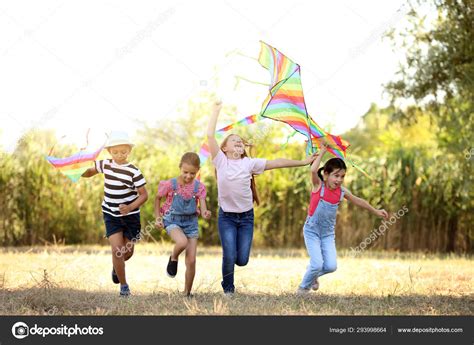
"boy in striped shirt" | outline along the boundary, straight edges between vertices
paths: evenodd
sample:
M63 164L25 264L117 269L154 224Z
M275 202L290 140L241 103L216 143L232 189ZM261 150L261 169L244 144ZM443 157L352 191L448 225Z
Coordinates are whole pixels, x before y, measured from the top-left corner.
M140 239L140 232L141 228L139 207L146 202L148 196L145 186L146 182L140 170L127 160L133 146L125 132L112 132L105 147L111 155L112 159L96 161L94 167L88 169L82 176L91 177L99 173L104 174L104 198L102 204L102 209L106 231L106 235L112 248L112 254L113 263L112 278L113 282L120 285L120 296L130 296L130 290L126 280L125 269L125 262L133 255L134 243Z

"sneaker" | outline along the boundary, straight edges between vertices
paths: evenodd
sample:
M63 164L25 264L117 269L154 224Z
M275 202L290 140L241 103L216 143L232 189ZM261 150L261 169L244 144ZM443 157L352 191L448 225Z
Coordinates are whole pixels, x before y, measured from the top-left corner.
M224 293L224 297L229 298L229 299L234 297L234 294L236 294L232 291L225 291Z
M121 285L120 290L120 297L129 297L131 294L130 290L128 285Z
M194 295L192 293L188 292L185 294L185 297L189 299L193 299L194 297Z
M319 284L318 277L316 277L311 286L311 288L314 292L315 291L319 289Z
M176 276L178 267L178 261L172 261L170 255L169 261L167 267L167 275L172 278L173 278Z
M310 294L310 289L307 289L299 287L296 292L297 295L306 295Z
M112 272L111 276L112 274L112 279L113 283L117 284L121 283L120 282L114 268L113 268Z

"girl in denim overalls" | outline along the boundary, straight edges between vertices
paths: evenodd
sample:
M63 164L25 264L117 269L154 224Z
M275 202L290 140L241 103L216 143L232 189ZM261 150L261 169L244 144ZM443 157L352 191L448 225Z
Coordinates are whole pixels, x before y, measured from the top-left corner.
M202 214L205 219L210 219L211 213L207 209L205 198L206 196L206 190L204 185L195 179L200 167L200 161L199 156L195 153L190 152L183 155L179 166L181 173L179 177L159 182L158 192L155 202L155 208L156 226L159 228L165 228L168 234L173 240L175 244L167 266L167 275L173 278L176 276L178 267L178 257L184 250L186 253L185 294L191 298L191 290L195 274L195 268L197 241L199 236L198 227L198 214ZM160 208L160 202L162 197L167 197L165 202ZM200 211L198 208L198 202L200 206Z
M301 294L309 293L311 289L316 290L320 287L318 279L322 275L336 271L336 259L335 232L336 216L338 207L344 197L348 200L356 205L368 210L379 217L388 218L388 213L382 209L378 210L373 207L366 201L353 195L347 190L341 187L346 173L346 166L343 160L338 158L333 158L327 161L323 168L319 168L320 163L327 148L323 146L316 160L312 163L311 170L313 187L312 191L308 217L305 222L303 231L305 243L310 259L309 265L297 292ZM324 176L320 173L324 171Z

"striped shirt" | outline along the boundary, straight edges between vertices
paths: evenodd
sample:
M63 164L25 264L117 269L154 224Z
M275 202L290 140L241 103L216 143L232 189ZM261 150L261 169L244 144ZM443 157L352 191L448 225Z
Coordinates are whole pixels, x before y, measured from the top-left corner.
M138 198L138 188L143 186L147 183L140 170L131 163L120 165L115 163L112 159L95 161L95 167L98 172L104 174L104 198L102 204L102 211L116 217L121 217L122 215L119 210L119 205L124 204L128 205ZM127 215L139 213L139 208L136 208Z

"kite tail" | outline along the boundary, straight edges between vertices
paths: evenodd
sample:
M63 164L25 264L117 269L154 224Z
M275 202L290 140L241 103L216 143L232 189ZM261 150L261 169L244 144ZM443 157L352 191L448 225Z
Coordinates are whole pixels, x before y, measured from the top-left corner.
M346 161L350 163L354 168L362 173L367 177L372 180L374 180L374 178L370 175L362 168L350 159L351 158L346 157Z
M280 146L280 150L284 150L287 146L289 142L289 141L294 135L298 133L299 132L295 131L293 133L288 136L285 143Z

